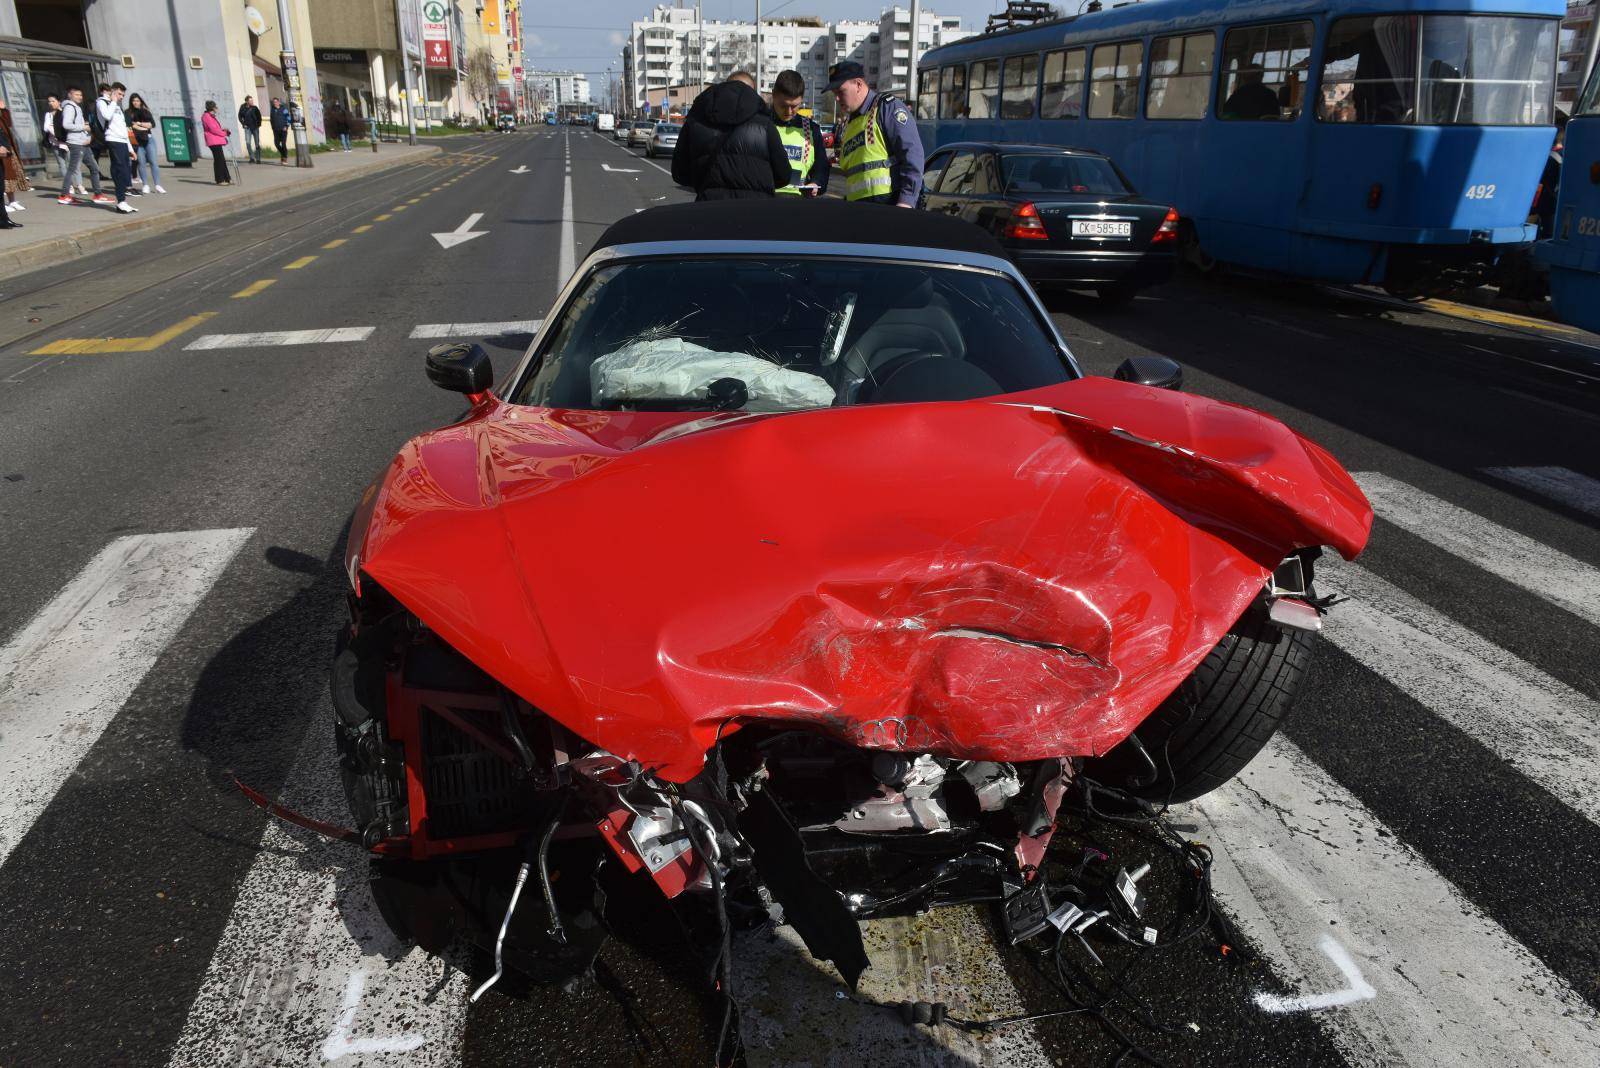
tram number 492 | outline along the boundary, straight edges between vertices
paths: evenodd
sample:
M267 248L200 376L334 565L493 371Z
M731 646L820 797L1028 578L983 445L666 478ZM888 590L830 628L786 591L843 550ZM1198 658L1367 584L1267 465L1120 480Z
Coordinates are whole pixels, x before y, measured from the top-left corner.
M1495 198L1496 184L1479 184L1468 187L1465 192L1465 199L1485 200Z

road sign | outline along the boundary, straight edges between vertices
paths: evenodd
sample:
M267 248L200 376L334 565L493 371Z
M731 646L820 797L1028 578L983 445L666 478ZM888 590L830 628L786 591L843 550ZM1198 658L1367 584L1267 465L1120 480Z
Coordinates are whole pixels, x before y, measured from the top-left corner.
M422 30L424 62L428 69L449 69L454 66L449 27L447 20L448 8L442 0L426 0L422 8L423 19Z

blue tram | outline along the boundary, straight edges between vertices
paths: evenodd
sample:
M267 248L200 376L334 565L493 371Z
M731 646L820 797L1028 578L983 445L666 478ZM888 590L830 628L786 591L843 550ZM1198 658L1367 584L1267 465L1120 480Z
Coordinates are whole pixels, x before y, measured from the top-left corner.
M1113 157L1143 195L1173 204L1182 216L1186 255L1203 268L1216 261L1300 277L1380 284L1401 295L1425 293L1481 280L1502 253L1535 240L1528 218L1554 134L1553 105L1558 28L1565 0L1151 0L960 40L926 53L919 68L918 119L926 147L965 139L1089 146Z
M1582 91L1566 131L1561 180L1552 238L1538 245L1535 254L1549 266L1552 307L1558 319L1591 331L1600 332L1600 66L1595 67Z

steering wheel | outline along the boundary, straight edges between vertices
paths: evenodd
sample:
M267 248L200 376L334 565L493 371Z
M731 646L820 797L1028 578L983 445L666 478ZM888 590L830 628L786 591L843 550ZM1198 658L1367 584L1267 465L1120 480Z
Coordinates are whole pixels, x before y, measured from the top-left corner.
M869 361L865 376L847 386L841 395L843 404L874 403L874 395L888 385L891 379L908 368L929 360L939 360L948 358L945 354L923 350L913 350L897 354L875 367Z

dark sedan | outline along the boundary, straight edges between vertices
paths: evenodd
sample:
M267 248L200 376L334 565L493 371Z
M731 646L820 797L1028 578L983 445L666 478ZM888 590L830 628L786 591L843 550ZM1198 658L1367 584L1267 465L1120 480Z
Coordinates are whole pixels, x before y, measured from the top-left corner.
M960 143L944 146L930 156L925 169L927 210L964 218L994 234L1035 287L1092 288L1107 303L1125 303L1139 290L1170 279L1176 262L1178 214L1173 208L1140 197L1110 158L1091 150L1020 144Z

